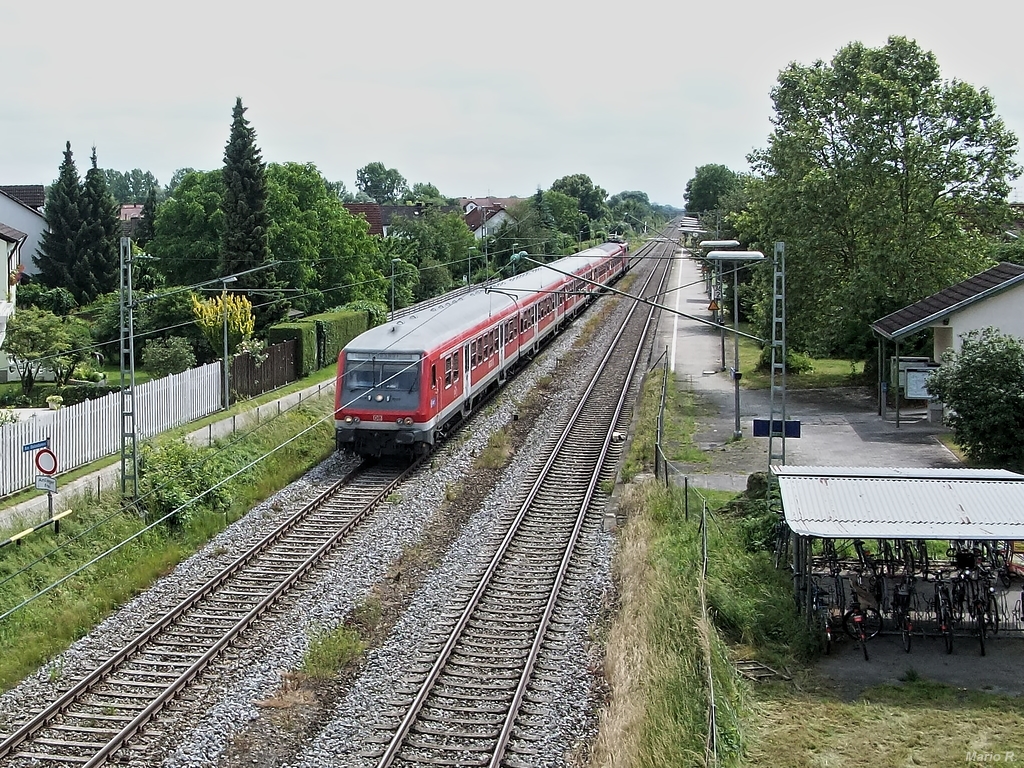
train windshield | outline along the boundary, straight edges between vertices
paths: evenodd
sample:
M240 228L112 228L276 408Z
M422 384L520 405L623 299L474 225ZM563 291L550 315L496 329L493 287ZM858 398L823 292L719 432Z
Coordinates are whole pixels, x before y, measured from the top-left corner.
M344 376L346 389L357 390L381 389L387 391L415 392L419 389L420 369L419 357L404 359L382 359L364 354L347 353Z

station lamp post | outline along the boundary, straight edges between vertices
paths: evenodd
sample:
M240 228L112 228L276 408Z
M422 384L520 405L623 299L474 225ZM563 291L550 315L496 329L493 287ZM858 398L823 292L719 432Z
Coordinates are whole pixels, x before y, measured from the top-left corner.
M733 294L732 299L734 323L734 365L731 372L734 381L735 409L734 438L742 438L742 432L740 424L740 393L739 332L738 272L742 263L749 263L765 259L761 251L734 251L714 250L705 255L708 260L719 264L719 274L721 274L721 264L727 261L731 262L733 266Z
M721 263L717 262L715 266L714 279L713 284L717 282L717 295L713 290L709 291L712 301L716 303L716 319L721 328L721 360L720 371L726 370L726 341L724 325L724 319L721 308L724 295L723 277ZM699 246L706 254L716 249L729 249L738 248L740 244L737 240L705 240L700 242Z

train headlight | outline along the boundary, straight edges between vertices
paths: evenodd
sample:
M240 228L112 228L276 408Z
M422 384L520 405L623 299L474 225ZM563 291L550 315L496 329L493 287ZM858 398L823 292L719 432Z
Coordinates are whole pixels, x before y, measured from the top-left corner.
M384 399L384 395L380 394L378 394L374 397L377 402L382 402Z
M347 424L352 424L354 420L352 415L349 415L345 416L344 421Z
M360 419L358 416L354 416L353 419L353 423L356 424L360 423Z
M413 423L413 418L408 416L404 418L404 421L405 425L412 425Z

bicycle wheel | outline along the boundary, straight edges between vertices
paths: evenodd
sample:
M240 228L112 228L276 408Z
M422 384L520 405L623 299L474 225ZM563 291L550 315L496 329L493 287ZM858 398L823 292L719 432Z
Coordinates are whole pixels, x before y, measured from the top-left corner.
M903 645L905 652L909 653L911 649L912 635L912 625L909 613L899 612L898 620L901 631Z
M998 633L1000 625L1000 617L997 600L994 596L990 594L986 603L985 616L985 623L990 634L994 636Z
M979 602L975 604L974 611L976 615L977 633L979 638L980 648L980 656L986 656L985 642L987 631L987 625L985 615L985 610L982 604Z
M938 618L940 631L943 635L946 653L951 655L953 646L953 625L951 613L947 605L943 605L940 609Z
M863 609L864 618L863 625L865 635L867 639L875 638L883 628L883 621L879 611L871 607Z

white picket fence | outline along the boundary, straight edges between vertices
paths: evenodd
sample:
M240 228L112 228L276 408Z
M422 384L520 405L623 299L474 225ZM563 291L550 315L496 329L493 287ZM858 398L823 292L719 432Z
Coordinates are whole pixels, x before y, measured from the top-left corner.
M34 463L35 451L24 451L22 447L48 440L50 449L57 456L59 472L65 472L121 451L121 393L113 392L103 397L45 413L0 427L0 497L34 485L38 473ZM221 408L221 368L219 362L210 364L135 386L134 408L137 438L141 440L213 413Z

